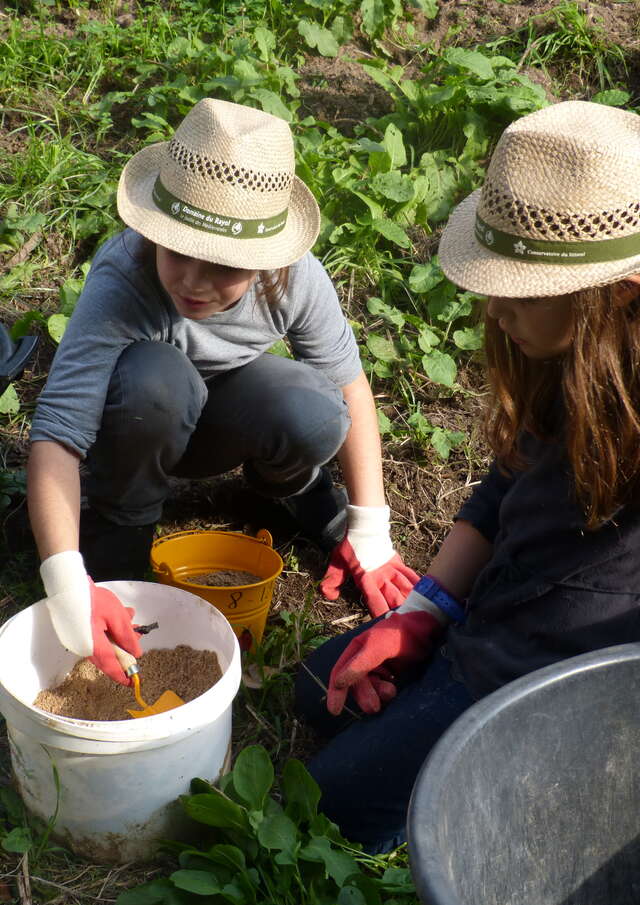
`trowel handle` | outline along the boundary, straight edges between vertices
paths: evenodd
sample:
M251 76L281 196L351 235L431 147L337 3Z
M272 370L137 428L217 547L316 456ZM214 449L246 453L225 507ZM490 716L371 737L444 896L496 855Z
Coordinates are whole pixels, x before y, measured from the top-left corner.
M126 675L129 676L139 672L137 661L135 657L110 640L110 643L114 651L116 657Z

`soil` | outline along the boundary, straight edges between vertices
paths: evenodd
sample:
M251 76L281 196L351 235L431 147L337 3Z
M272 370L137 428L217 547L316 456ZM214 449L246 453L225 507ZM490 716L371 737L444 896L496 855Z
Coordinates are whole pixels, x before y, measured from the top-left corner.
M205 574L193 575L185 579L185 582L195 584L213 587L234 587L243 586L260 583L263 579L259 576L247 571L237 571L224 569L210 572Z
M79 660L62 682L53 688L41 691L33 702L34 706L53 714L74 719L92 721L112 721L130 719L126 709L140 709L131 688L115 683L96 668L90 660ZM173 649L154 649L147 652L138 660L142 697L149 705L155 703L162 693L167 690L173 691L186 703L195 699L214 685L223 675L215 652L208 650L196 650L186 645L179 645Z

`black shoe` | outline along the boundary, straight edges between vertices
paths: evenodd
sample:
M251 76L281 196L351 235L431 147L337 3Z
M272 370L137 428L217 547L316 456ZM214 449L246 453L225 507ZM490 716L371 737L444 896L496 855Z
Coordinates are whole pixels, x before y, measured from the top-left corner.
M145 580L150 569L150 552L154 534L154 524L139 526L124 526L111 522L91 508L82 508L80 519L80 549L86 570L95 582L124 579Z
M316 482L303 493L281 499L282 504L298 524L304 536L316 543L325 551L331 551L344 537L346 530L346 506L348 502L346 491L334 485L329 470L323 466Z

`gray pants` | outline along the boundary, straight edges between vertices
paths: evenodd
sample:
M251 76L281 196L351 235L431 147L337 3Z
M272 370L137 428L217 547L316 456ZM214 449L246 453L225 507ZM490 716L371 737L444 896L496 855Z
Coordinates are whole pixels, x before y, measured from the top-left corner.
M268 353L239 368L205 380L182 351L167 343L137 342L126 348L118 361L110 382L99 434L87 457L88 475L86 490L90 507L120 525L145 525L159 520L168 489L170 475L198 478L222 474L242 464L247 481L262 495L278 498L300 493L316 479L320 466L332 458L344 442L351 421L340 389L320 371L304 364Z

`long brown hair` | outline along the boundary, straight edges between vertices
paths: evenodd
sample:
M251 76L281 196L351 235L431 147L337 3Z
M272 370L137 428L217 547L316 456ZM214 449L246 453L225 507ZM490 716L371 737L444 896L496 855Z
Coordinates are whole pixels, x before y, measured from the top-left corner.
M583 509L587 528L593 530L611 517L625 503L640 503L640 298L640 287L625 280L615 284L578 291L570 296L573 324L573 340L569 349L558 358L542 361L527 358L500 328L494 319L485 314L485 347L491 395L486 426L487 439L499 463L505 468L520 469L527 467L518 450L518 437L523 430L545 439L559 439L558 430L562 432L573 474L576 498ZM564 404L564 420L560 429L557 417L559 400Z

